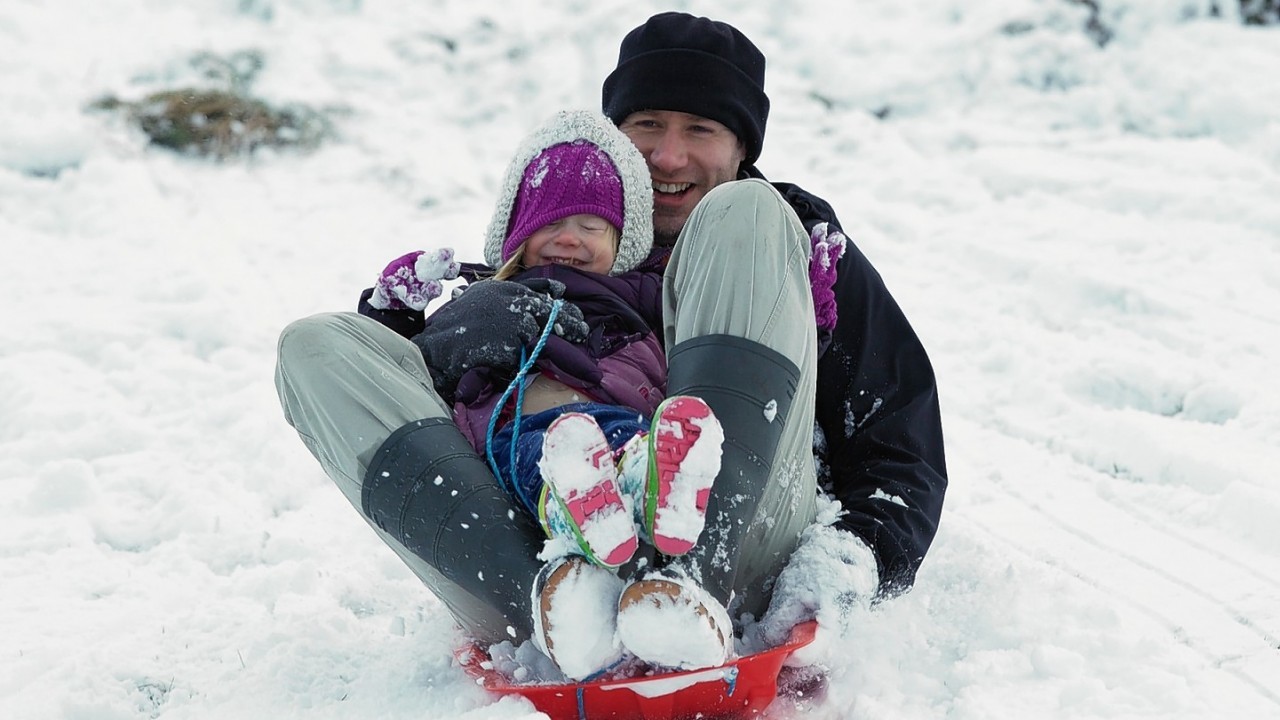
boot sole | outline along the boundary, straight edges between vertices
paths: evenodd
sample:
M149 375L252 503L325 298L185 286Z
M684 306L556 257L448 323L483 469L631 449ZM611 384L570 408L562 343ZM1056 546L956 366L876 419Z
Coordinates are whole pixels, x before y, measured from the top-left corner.
M652 423L649 448L650 456L648 484L645 501L645 527L658 551L669 556L684 555L695 546L705 524L705 515L711 489L718 471L723 432L709 407L699 399L691 397L670 398L660 406Z
M594 563L612 568L622 565L633 556L638 547L634 524L619 494L612 450L594 419L584 413L566 413L555 420L548 429L544 438L543 458L540 463L548 502L556 502L585 557Z

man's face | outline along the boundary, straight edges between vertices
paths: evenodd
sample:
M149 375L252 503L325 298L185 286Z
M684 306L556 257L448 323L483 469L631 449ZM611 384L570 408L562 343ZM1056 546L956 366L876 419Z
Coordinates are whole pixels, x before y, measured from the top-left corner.
M618 127L629 137L645 158L652 177L655 200L654 218L655 242L659 245L673 245L696 204L715 186L736 178L739 166L745 157L745 149L733 132L719 122L687 113L660 110L635 112L626 117Z

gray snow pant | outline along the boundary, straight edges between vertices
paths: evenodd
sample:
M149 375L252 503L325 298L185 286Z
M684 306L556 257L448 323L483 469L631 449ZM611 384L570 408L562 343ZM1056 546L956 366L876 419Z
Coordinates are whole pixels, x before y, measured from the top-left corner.
M664 330L670 370L669 394L685 391L705 397L714 408L727 395L741 396L723 404L740 410L734 417L720 417L726 431L726 464L737 433L747 439L761 426L780 424L774 457L747 464L747 468L767 467L768 477L737 477L727 464L717 478L708 507L707 525L697 547L680 561L724 603L733 594L731 609L760 617L767 607L772 584L798 543L799 533L814 520L817 486L812 450L816 389L817 338L809 276L810 240L797 215L777 191L764 180L752 179L723 184L712 190L693 211L676 244L664 281ZM794 394L790 399L761 396L763 386L786 384L769 362L759 363L760 353L776 354L776 361L794 367ZM763 383L718 384L714 375L737 376L740 366L756 365ZM687 371L681 365L686 349L698 344L704 368ZM736 453L768 452L748 444ZM704 395L697 388L718 385L718 391ZM771 401L785 408L774 417ZM752 353L753 343L764 347ZM716 336L732 336L717 343Z
M513 602L525 609L529 603L527 591L537 567L534 557L541 548L541 535L528 529L504 527L510 536L486 538L516 546L508 550L519 556L516 564L530 567L530 577L520 579L520 588L503 602L471 592L448 577L458 572L480 573L485 568L436 568L426 559L430 553L416 553L366 515L362 494L368 470L377 452L394 433L402 439L417 421L434 419L452 424L452 413L435 391L419 347L372 319L353 313L327 313L298 320L286 327L280 336L275 382L286 418L325 471L370 526L444 604L467 634L485 642L525 639L532 619L526 611L516 618L508 618ZM506 495L485 472L495 491L488 495ZM524 511L511 503L512 516Z
M797 217L773 187L762 181L747 180L725 184L712 191L695 210L680 238L667 271L664 293L665 335L669 350L686 340L712 334L731 335L761 344L784 356L799 369L799 382L771 470L750 518L720 518L748 528L732 582L744 609L759 616L768 601L766 589L798 542L799 532L813 520L816 482L811 454L816 374L816 335L808 274L809 241ZM435 391L417 346L375 321L353 313L328 313L301 319L286 327L279 340L276 385L286 418L327 473L362 516L362 486L374 454L394 432L421 419L450 418L452 413ZM509 628L528 628L529 617L510 618L511 606L469 592L370 521L370 525L447 607L466 633L483 641L511 640ZM509 548L512 553L525 552L532 561L542 544L530 541L525 548Z

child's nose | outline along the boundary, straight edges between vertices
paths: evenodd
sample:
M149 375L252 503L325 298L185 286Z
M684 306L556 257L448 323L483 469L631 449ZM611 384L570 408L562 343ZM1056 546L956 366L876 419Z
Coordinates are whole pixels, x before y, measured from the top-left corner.
M579 244L581 240L576 229L568 226L561 228L556 234L554 239L558 244L571 245Z

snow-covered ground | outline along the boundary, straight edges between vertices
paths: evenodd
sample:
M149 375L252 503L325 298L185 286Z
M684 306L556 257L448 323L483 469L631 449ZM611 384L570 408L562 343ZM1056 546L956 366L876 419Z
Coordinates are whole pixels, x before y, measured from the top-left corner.
M405 0L104 0L97 2L7 0L0 8L0 583L0 716L25 720L157 718L538 718L527 702L490 698L452 664L450 618L349 507L283 420L272 384L275 337L291 319L350 307L387 261L409 250L450 245L476 260L498 180L521 135L557 108L594 107L623 33L666 4L565 1L496 4ZM911 316L939 371L952 485L941 529L913 593L853 618L823 698L774 705L774 718L1280 718L1280 190L1280 28L1241 27L1228 1L1222 18L1207 17L1208 0L1103 0L1102 22L1115 34L1103 48L1084 30L1089 10L1067 0L946 0L931 3L725 0L673 4L741 26L767 53L773 110L761 170L827 197ZM267 62L253 92L274 103L303 102L332 111L340 136L312 155L267 154L219 165L146 147L136 132L83 106L107 92L131 99L182 83L190 54L259 49Z

